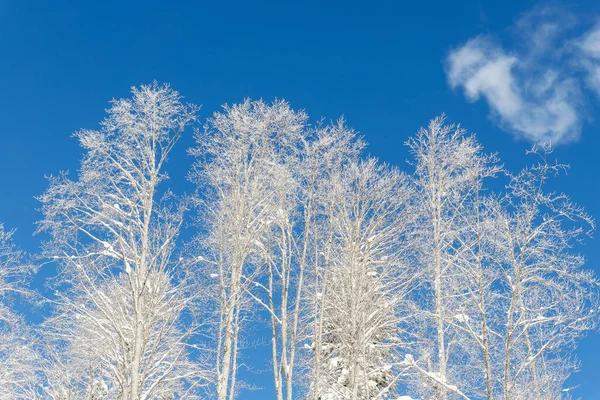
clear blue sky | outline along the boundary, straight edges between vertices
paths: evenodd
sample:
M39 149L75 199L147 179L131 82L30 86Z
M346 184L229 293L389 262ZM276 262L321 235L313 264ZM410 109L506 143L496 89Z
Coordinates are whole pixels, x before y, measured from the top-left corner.
M557 185L599 220L600 173L599 95L587 68L594 68L594 42L586 54L575 43L584 43L600 15L600 2L554 3L553 11L533 1L473 2L294 2L134 2L45 2L1 0L0 7L0 219L10 228L18 228L16 239L21 247L34 254L41 238L32 236L38 217L36 197L48 186L43 175L77 169L81 153L71 134L80 128L96 128L111 98L128 96L130 87L155 80L168 82L191 102L203 105L199 116L204 120L222 104L242 101L244 97L288 100L294 108L305 109L313 119L345 116L349 124L366 137L370 154L407 169L404 141L431 118L445 111L450 121L459 123L476 134L488 152L497 152L511 170L529 163L523 152L530 146L525 129L538 130L534 137L558 136L569 142L557 147L556 157L572 166L568 178L559 179ZM584 368L570 383L581 386L573 393L586 399L600 399L600 334L591 334L582 342L577 353ZM182 140L168 168L173 179L169 183L177 193L191 190L183 178L191 162L184 152L193 142L190 135ZM478 65L449 64L448 55L463 48L481 56ZM584 249L591 267L600 273L600 239L592 239ZM508 59L514 85L506 91L506 70L477 69ZM539 21L552 21L552 34L538 36L545 25ZM259 384L270 386L271 374L254 377ZM561 92L541 88L548 80ZM568 120L565 128L546 127L549 121L557 125ZM256 393L242 397L260 399L264 395Z

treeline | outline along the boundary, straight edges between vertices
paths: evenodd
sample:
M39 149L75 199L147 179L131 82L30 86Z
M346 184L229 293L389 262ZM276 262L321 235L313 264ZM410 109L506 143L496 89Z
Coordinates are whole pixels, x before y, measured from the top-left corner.
M34 262L26 262L11 240L11 232L0 230L0 399L102 400L243 399L256 385L240 378L240 369L269 365L275 392L264 391L264 398L325 400L426 399L550 400L570 398L565 382L579 366L573 353L579 337L598 326L598 282L572 247L594 230L593 220L564 194L546 190L548 180L567 167L550 160L551 147L540 144L532 148L533 165L515 174L505 170L496 156L484 153L475 137L437 117L410 139L411 171L406 173L364 155L365 143L343 122L310 124L306 113L294 110L284 101L249 101L225 107L200 125L195 106L183 103L179 94L166 85L154 84L133 89L131 98L114 101L99 129L76 132L84 154L77 176L62 174L49 178L49 187L40 197L42 217L37 227L49 237ZM40 325L28 324L10 308L12 298L39 302L42 294L31 291L27 282L38 266L48 261L58 265L58 273L50 283L53 294L42 299L49 314ZM189 151L195 161L187 176L197 189L191 196L167 190L166 162L182 134L193 129L197 145ZM255 331L266 333L269 360L257 360ZM183 227L197 232L191 241L178 238Z

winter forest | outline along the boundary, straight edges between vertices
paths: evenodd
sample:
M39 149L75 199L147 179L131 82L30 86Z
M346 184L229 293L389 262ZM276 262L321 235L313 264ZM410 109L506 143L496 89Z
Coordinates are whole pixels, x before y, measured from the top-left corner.
M355 400L554 400L571 398L567 379L581 367L573 352L580 338L598 327L598 282L578 250L595 228L593 219L566 194L550 189L552 179L569 168L553 158L551 144L539 143L530 148L530 166L520 171L506 171L499 155L486 153L473 134L439 116L427 122L406 143L412 156L406 165L391 166L369 156L366 141L341 120L313 120L281 99L271 102L249 100L224 107L205 121L198 120L197 109L167 85L157 83L133 88L130 98L113 100L98 128L74 133L82 151L79 171L49 175L47 190L39 195L38 231L45 239L38 254L25 254L13 240L13 230L0 227L0 399L93 400L244 399L249 391L264 392L264 399ZM196 187L193 193L173 193L169 188L169 158L181 135L193 135L197 144L189 152L188 180ZM29 287L33 275L53 264L58 272L47 281L51 296ZM24 318L17 305L43 309L43 322L33 324ZM256 373L269 376L273 387L264 388L252 381Z

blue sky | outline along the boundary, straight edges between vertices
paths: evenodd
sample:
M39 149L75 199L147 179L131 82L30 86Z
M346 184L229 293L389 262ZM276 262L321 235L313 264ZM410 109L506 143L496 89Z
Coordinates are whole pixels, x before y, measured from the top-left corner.
M367 151L383 160L407 168L405 140L433 117L445 111L449 119L476 133L487 152L498 152L507 167L514 170L530 162L524 154L532 139L551 139L562 142L554 154L572 167L568 177L559 178L556 184L595 217L600 218L599 110L600 96L600 3L590 0L546 5L530 1L480 2L360 2L188 2L45 2L4 0L0 2L0 184L0 219L10 228L17 228L16 241L27 251L36 253L41 237L32 236L39 213L36 198L47 186L44 175L77 169L81 153L71 134L81 128L94 128L103 117L110 98L127 96L131 86L153 81L168 82L191 102L203 105L199 117L206 118L222 104L242 101L245 97L288 100L294 108L305 109L314 120L321 117L333 120L341 115L370 143ZM577 353L583 364L582 372L570 381L578 387L573 394L588 399L600 398L597 376L600 369L600 334L590 334L582 343ZM169 165L172 188L179 193L192 190L183 177L192 162L184 151L193 144L190 133L181 142ZM600 239L594 238L584 249L590 267L600 273ZM270 385L270 373L255 379L266 386ZM50 271L46 269L35 281L37 286ZM263 398L257 393L246 398Z

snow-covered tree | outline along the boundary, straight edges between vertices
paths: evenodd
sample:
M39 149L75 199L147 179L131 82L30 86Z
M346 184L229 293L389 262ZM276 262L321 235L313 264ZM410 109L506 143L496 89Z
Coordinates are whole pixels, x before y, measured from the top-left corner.
M200 223L202 231L198 257L204 266L203 271L214 277L216 290L215 302L218 313L218 325L216 337L216 359L217 393L220 400L235 397L241 324L247 316L248 301L252 299L250 288L262 272L263 262L258 254L264 245L261 240L276 220L282 225L286 223L289 197L288 192L293 193L295 183L284 163L284 152L291 152L297 144L306 118L303 113L293 111L285 101L277 101L270 105L263 102L247 100L243 103L224 107L224 112L215 114L209 121L205 132L197 135L198 147L190 152L198 158L190 178L198 184L197 200L201 216ZM282 273L288 278L290 265L285 265L286 271ZM280 391L282 378L276 376ZM287 255L281 261L288 262Z
M496 284L502 272L494 261L497 255L494 238L494 227L488 206L489 200L483 184L485 178L494 177L500 170L493 157L479 158L479 162L473 166L472 180L472 192L468 199L463 199L460 213L457 217L458 226L455 232L455 241L453 259L454 276L450 284L454 286L454 297L450 303L453 316L446 321L454 332L456 342L453 346L461 356L451 359L452 370L458 372L456 382L460 384L460 390L472 397L492 400L497 392L497 375L499 363L496 350L502 345L498 335L498 296Z
M541 400L563 398L563 383L575 369L576 364L570 355L578 337L597 326L599 309L598 296L598 281L591 271L583 269L584 258L571 249L582 237L594 228L594 221L565 194L546 190L548 179L564 170L567 166L549 163L550 147L540 145L533 148L532 153L540 157L540 162L510 177L507 195L489 206L494 214L494 237L498 253L495 261L503 272L498 281L500 318L495 328L502 339L500 362L502 368L498 378L502 388L502 398L509 400L532 399Z
M318 371L312 384L313 397L324 400L377 399L392 398L397 379L394 371L396 362L395 351L401 344L397 311L406 301L414 273L404 262L404 253L401 239L406 232L411 213L407 211L410 199L410 192L403 176L394 170L378 165L375 159L357 162L351 162L338 174L332 176L329 198L332 211L331 230L332 245L329 266L323 271L325 283L316 297L322 299L322 311L319 315L319 340L312 347L319 346L321 357L315 367Z
M324 215L325 195L329 186L329 180L342 164L355 160L363 144L355 138L355 134L341 119L334 123L326 125L319 123L316 128L301 133L292 147L288 144L280 149L284 156L279 160L291 172L287 182L296 182L295 189L283 186L280 198L289 199L280 205L279 215L271 224L263 240L266 246L262 246L259 252L266 266L267 281L262 285L255 285L259 303L266 305L271 318L273 363L276 388L281 388L276 395L292 400L294 393L304 393L308 387L305 375L294 375L294 371L306 372L310 370L310 358L316 355L297 351L300 343L306 340L314 321L314 310L316 290L319 285L319 263L317 254L324 249L320 243L321 219ZM260 295L266 295L265 301L260 300Z
M299 320L302 307L300 295L304 284L307 260L306 243L302 235L307 223L304 219L311 221L314 213L313 199L307 199L307 209L302 209L304 182L302 181L304 164L306 160L307 132L305 128L307 116L302 112L292 111L286 103L280 105L276 103L262 111L273 115L268 116L272 138L266 144L271 150L263 154L271 157L268 177L270 181L270 202L274 206L271 212L265 212L266 226L262 234L257 237L252 248L256 264L260 265L251 278L244 276L243 280L248 284L250 279L254 284L246 286L245 292L269 315L271 332L271 359L276 398L292 400L295 385L294 374L295 364L297 359L296 348L298 341ZM254 117L254 123L260 121ZM314 196L309 190L308 195ZM258 126L254 129L262 129Z
M465 277L460 265L464 258L463 253L472 251L473 243L465 245L461 240L462 231L470 225L467 215L472 215L471 201L479 189L483 171L487 169L488 160L473 136L467 136L462 128L444 124L444 117L439 117L431 121L427 129L421 128L415 137L409 140L408 144L413 155L415 171L414 180L417 187L417 200L419 204L420 216L415 227L416 249L419 253L419 262L425 275L423 290L418 292L418 301L421 305L420 310L415 316L415 334L418 339L418 358L407 360L418 373L418 382L424 383L431 393L424 393L440 400L446 400L450 391L464 398L462 385L467 383L464 374L464 367L469 367L469 361L464 358L464 352L457 351L460 341L455 337L463 331L455 326L460 310Z
M505 172L494 155L486 155L474 136L438 117L407 142L413 157L414 175L408 176L373 158L360 156L365 145L344 122L309 124L307 115L279 99L271 103L248 100L216 112L196 135L197 146L189 151L196 158L188 179L197 185L193 197L178 197L165 187L165 165L183 131L196 119L196 106L186 105L170 86L154 84L132 89L132 98L114 101L99 129L75 133L85 152L76 179L65 173L50 178L50 187L40 198L43 216L38 229L50 235L42 254L59 268L49 300L54 312L36 330L10 309L13 297L30 295L24 279L32 270L12 243L12 233L0 228L0 399L101 400L162 400L210 398L233 400L253 383L239 380L241 367L253 368L240 360L255 331L269 336L271 369L276 400L404 400L414 396L435 400L549 400L570 398L565 382L579 365L572 352L582 334L599 326L599 283L574 248L594 226L593 220L565 194L547 191L547 180L567 167L547 161L552 149L539 144L532 150L542 161L516 174ZM199 211L192 225L198 233L184 251L179 237L190 203ZM504 189L488 190L488 179L508 179Z
M326 125L319 124L316 129L306 151L303 171L302 209L307 211L311 207L310 219L304 212L305 230L302 234L303 261L311 266L305 273L306 284L301 293L302 301L310 306L302 317L302 333L299 340L305 340L304 347L310 353L303 355L308 361L304 366L304 373L308 376L309 388L321 380L322 360L326 358L324 349L321 345L324 319L325 299L322 294L326 291L329 280L327 275L332 263L332 250L334 245L332 223L334 219L335 208L331 198L333 179L339 177L344 167L351 163L357 163L361 152L365 145L352 129L348 128L342 118L334 124ZM310 398L317 399L319 395L318 391L312 389Z
M474 138L465 136L463 130L443 125L443 118L437 118L408 143L416 159L416 181L421 214L414 231L425 283L416 293L417 307L412 327L416 338L414 349L417 355L407 354L404 363L415 373L408 382L416 393L438 399L456 398L469 399L537 399L566 398L563 384L576 365L568 352L582 333L594 328L598 321L598 283L591 273L582 269L583 259L569 250L583 233L580 223L593 227L593 221L564 194L546 193L545 184L549 176L562 170L563 166L549 164L546 159L548 147L536 147L534 152L542 157L542 162L515 175L510 175L507 195L500 196L485 192L484 180L497 175L500 170L495 157L483 155Z
M87 376L69 379L87 387L86 396L98 391L98 385L107 390L106 398L137 400L178 397L183 398L206 377L189 361L187 342L197 329L196 319L184 314L199 292L187 286L185 264L175 257L176 242L183 219L184 206L170 193L159 186L168 177L163 170L169 154L187 125L195 118L195 107L183 104L179 95L168 86L155 84L132 89L133 98L115 100L99 130L84 130L75 134L85 152L77 180L70 180L66 174L50 178L50 187L40 198L44 217L39 223L39 230L48 232L53 238L44 245L44 254L59 263L61 276L55 301L58 305L57 315L47 322L53 325L55 343L64 350L66 362L76 364L84 363Z
M26 287L25 280L32 272L32 266L22 262L22 253L14 245L12 239L13 231L6 231L0 223L0 366L0 399L5 400L33 398L37 377L38 355L35 349L35 340L22 318L11 309L11 301L15 295L30 295Z

